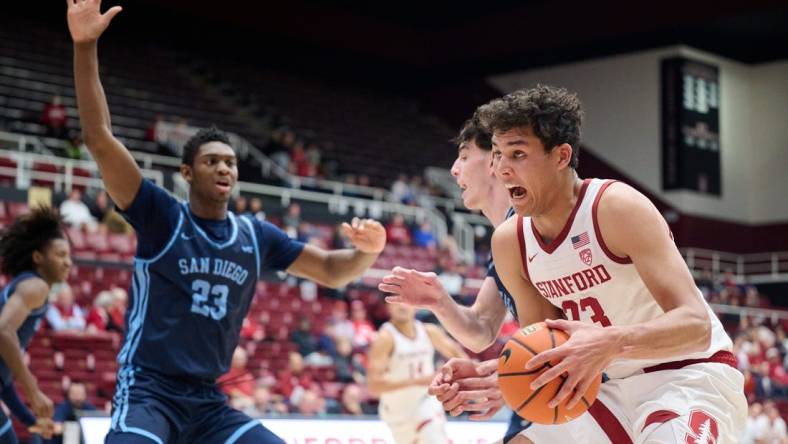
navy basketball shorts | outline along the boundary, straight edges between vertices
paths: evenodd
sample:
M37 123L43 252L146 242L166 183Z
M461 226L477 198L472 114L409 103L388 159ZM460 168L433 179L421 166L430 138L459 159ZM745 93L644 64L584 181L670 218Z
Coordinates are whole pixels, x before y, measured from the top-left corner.
M228 406L225 395L212 383L187 382L140 369L127 366L119 370L116 391L113 401L110 431L105 440L105 444L184 444L188 443L247 444L257 443L268 444L284 444L283 440L264 427L260 422Z

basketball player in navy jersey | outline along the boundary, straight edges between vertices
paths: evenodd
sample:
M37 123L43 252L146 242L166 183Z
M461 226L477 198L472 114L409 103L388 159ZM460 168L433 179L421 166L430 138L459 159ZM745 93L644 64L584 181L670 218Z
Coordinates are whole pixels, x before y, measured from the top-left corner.
M41 433L47 437L51 437L53 406L52 401L40 390L34 377L23 361L24 350L33 338L48 307L48 297L52 284L65 281L71 267L70 248L62 230L61 218L49 208L39 208L20 218L2 233L0 240L0 272L12 278L0 294L0 382L3 392L3 399L16 416L33 432ZM0 444L10 444L17 442L10 419L0 409ZM33 412L26 408L18 398L13 384L14 380L20 385Z
M517 319L517 312L514 300L499 278L491 257L488 263L488 272L472 306L466 307L456 303L445 290L435 274L395 267L379 286L380 290L388 293L387 302L405 304L427 309L433 312L445 328L463 345L476 352L481 352L493 344L503 323L507 310ZM508 190L495 178L492 162L492 146L491 135L484 130L475 117L466 122L454 141L458 147L458 155L450 171L462 191L463 202L466 208L480 210L495 227L514 214L510 206ZM497 359L477 364L468 359L452 359L446 364L467 377L495 378L494 373L497 369ZM465 406L473 419L482 420L492 417L504 404L499 392L495 391L490 398ZM516 442L518 433L531 425L513 412L502 443ZM442 392L438 395L441 401L446 394ZM452 414L460 414L455 409ZM462 387L469 390L474 387Z
M284 442L256 421L226 405L226 400L214 381L227 370L262 270L283 270L330 287L340 287L357 278L373 263L385 245L385 230L377 221L356 219L342 227L355 249L327 251L289 239L281 230L266 222L228 212L227 206L238 175L235 153L226 136L215 128L200 131L184 146L181 173L190 186L188 202L180 203L151 182L143 180L140 170L125 147L112 135L108 107L98 75L97 40L120 10L118 6L101 15L100 0L68 0L68 23L74 43L76 88L81 124L86 143L97 163L110 196L137 231L138 248L134 266L127 335L119 356L118 379L107 443L280 443Z

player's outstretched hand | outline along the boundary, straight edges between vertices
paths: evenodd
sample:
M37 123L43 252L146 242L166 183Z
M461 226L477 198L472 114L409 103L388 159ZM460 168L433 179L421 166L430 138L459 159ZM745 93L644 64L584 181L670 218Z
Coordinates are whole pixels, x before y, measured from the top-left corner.
M26 393L26 397L30 405L32 413L38 418L52 418L54 409L53 402L39 389L34 389L33 393Z
M411 269L407 269L400 267L395 267L390 274L384 277L378 287L382 292L390 294L385 298L388 303L399 303L432 310L438 307L443 301L451 301L451 297L446 292L436 274L432 272L422 272Z
M348 237L355 248L365 253L374 254L378 254L382 252L386 244L386 233L385 229L378 221L371 219L365 219L353 218L351 224L345 223L342 224L343 233Z
M114 17L122 11L122 7L116 6L109 9L106 13L102 14L100 10L101 4L101 0L67 0L67 4L68 8L67 15L69 29L74 43L86 43L95 42L107 28Z
M429 388L429 393L436 396L446 410L453 416L457 416L464 412L472 412L468 419L477 420L485 420L493 416L504 404L501 393L497 384L497 359L477 363L467 358L453 358L441 368Z
M570 337L566 342L555 348L540 353L531 359L526 365L527 370L538 368L548 361L557 360L561 362L546 371L531 383L531 389L535 390L566 372L567 377L557 394L548 404L551 409L566 399L570 399L566 406L569 410L578 403L589 387L617 355L620 348L620 341L613 329L576 321L560 320L546 320L547 327L565 331Z
M48 440L52 438L55 433L55 424L52 419L48 418L37 418L36 423L28 428L29 433L39 434L43 438Z

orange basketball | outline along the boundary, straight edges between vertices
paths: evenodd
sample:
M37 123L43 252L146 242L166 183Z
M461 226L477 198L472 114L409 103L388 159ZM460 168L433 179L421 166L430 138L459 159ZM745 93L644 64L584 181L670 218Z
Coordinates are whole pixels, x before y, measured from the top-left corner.
M567 409L565 404L571 397L566 398L563 402L554 408L549 408L547 404L558 392L566 378L565 374L551 381L534 391L530 389L530 383L545 371L561 361L553 361L533 370L526 370L525 365L532 357L541 352L559 346L568 340L568 336L564 331L548 328L543 321L528 326L516 332L503 348L498 365L498 382L504 399L508 406L524 419L541 424L560 424L571 420L579 416L587 410L595 400L599 391L602 378L601 374L589 388L579 403L571 409Z

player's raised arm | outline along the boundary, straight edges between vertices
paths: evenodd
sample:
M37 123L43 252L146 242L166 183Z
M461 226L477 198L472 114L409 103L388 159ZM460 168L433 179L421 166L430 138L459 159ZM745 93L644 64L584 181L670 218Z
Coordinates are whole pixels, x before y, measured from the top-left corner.
M381 224L375 220L354 218L351 224L344 223L342 228L344 233L350 240L355 248L328 251L311 245L306 245L303 251L287 270L290 273L300 277L311 279L322 285L333 288L337 288L346 285L361 276L374 262L386 246L386 237L385 230Z
M83 137L89 151L97 163L107 190L113 201L122 209L128 208L136 195L142 180L142 175L135 161L128 151L112 134L108 104L99 77L97 49L97 42L112 20L121 10L120 6L113 7L103 14L100 12L101 0L67 0L68 12L68 25L74 44L74 65L75 87Z
M554 319L562 317L560 311L541 296L525 275L519 246L517 217L512 217L496 228L491 241L492 253L498 274L505 287L509 290L514 298L520 325L525 326L548 319Z

